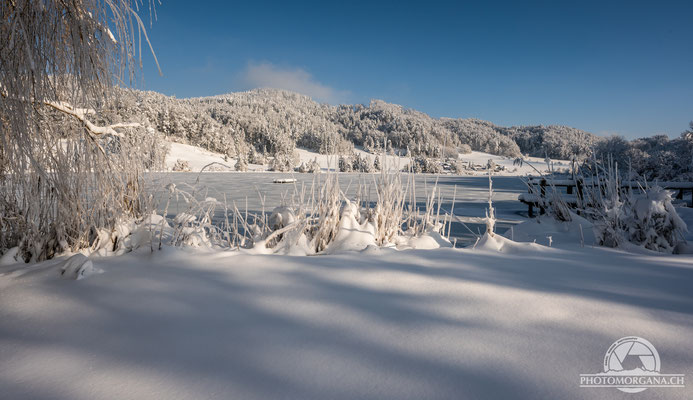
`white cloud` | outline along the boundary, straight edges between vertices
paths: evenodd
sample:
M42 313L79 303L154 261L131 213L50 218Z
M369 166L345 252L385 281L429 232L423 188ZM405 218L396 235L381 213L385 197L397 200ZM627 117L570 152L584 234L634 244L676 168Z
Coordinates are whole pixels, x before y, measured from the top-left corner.
M282 68L266 62L264 63L249 63L245 70L241 74L242 83L247 87L252 88L271 88L288 90L309 96L317 101L330 103L334 104L344 100L349 93L345 91L338 91L330 87L317 82L311 74L300 68Z

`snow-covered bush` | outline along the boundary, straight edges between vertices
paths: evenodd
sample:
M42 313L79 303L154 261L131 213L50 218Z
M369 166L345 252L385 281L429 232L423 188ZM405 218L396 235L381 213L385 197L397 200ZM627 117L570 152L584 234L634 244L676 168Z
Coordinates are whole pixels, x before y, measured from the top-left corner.
M461 154L469 154L473 151L472 150L471 146L465 143L464 143L459 146L458 147L458 152Z
M353 162L350 157L342 156L340 156L338 160L338 167L340 172L351 172L353 168Z
M296 162L296 158L291 155L283 153L275 154L275 157L271 161L269 166L269 170L274 171L283 172L292 171Z
M321 169L319 163L318 163L316 158L314 158L314 159L306 163L301 163L301 164L296 170L297 172L304 173L317 173L321 172Z
M580 188L577 199L577 212L592 222L596 239L600 245L611 247L626 247L632 245L641 246L651 250L670 253L680 244L685 242L683 234L687 231L686 225L678 215L672 203L671 194L657 186L649 186L644 181L635 188L632 181L624 185L619 173L617 164L610 158L604 166L594 161L590 171L595 175L587 176L579 172L576 177ZM564 198L556 188L552 187L551 194L546 196L543 206L557 221L571 221L574 215Z
M442 166L438 160L433 160L423 156L416 156L412 161L410 167L412 172L417 173L424 173L439 174L443 172Z
M353 159L352 166L352 170L358 172L362 172L367 173L374 172L374 167L369 157L365 156L361 156L360 154L356 154L356 155Z
M320 175L316 175L312 189L294 187L294 193L286 199L286 204L274 209L269 215L262 211L258 213L239 210L235 202L219 201L208 196L204 188L193 187L191 192L183 191L173 185L167 186L172 189L166 202L166 211L172 198L182 199L187 207L170 221L170 228L154 230L162 237L167 237L163 242L178 246L197 246L231 248L242 248L261 253L285 252L292 254L320 254L346 250L361 250L367 246L396 246L423 247L447 245L448 241L442 236L450 219L440 215L440 193L435 184L423 208L406 206L406 200L413 201L416 197L413 175L405 187L402 183L402 174L383 172L374 178L375 191L378 197L374 204L367 201L366 194L371 192L367 184L361 184L355 198L348 198L339 186L339 173L328 174L323 181Z
M172 171L177 172L190 172L191 168L188 161L186 160L181 159L177 159L176 162L172 168Z
M449 163L450 167L450 171L454 174L463 174L468 171L467 170L467 166L463 161L459 160L451 160Z
M239 156L236 162L235 166L235 170L239 172L244 172L248 171L248 164L244 156Z
M605 208L602 213L602 219L595 224L598 242L606 246L622 246L628 242L641 246L651 250L670 253L683 239L683 235L687 230L687 226L679 216L672 204L671 194L659 187L655 187L644 189L644 193L635 194L631 192L627 193L621 193L617 198L607 199L602 204Z
M256 150L255 147L251 147L248 159L248 162L254 164L260 165L264 165L266 163L266 159L264 155Z
M376 155L373 162L373 167L374 171L378 172L382 170L381 161L381 157L380 155Z

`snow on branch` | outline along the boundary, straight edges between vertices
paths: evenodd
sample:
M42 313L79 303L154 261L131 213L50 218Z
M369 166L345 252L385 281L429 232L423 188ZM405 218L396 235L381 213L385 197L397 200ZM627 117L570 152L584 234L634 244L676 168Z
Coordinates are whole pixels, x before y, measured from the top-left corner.
M104 126L98 126L94 124L86 118L86 114L93 112L92 110L75 108L68 104L63 102L58 102L46 101L44 104L64 113L72 116L81 121L89 132L94 135L99 135L108 134L116 136L123 136L118 132L114 130L118 128L135 127L139 127L142 125L138 123L120 123Z

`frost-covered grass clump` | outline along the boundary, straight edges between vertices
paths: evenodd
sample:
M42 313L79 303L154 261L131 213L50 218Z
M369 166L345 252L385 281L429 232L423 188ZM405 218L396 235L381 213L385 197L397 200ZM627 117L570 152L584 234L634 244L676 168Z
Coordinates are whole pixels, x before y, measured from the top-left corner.
M401 173L384 171L377 175L370 175L358 184L355 196L347 196L348 189L341 189L338 174L315 175L312 185L294 185L292 193L285 196L282 206L266 211L264 195L258 193L261 209L255 212L249 211L247 202L243 204L228 200L225 195L218 198L197 183L188 187L179 187L172 183L161 187L158 196L164 216L154 214L138 220L124 220L115 224L113 229L96 230L94 241L78 250L85 254L118 255L142 246L157 249L168 246L239 250L246 252L265 254L275 253L298 255L332 254L347 251L359 251L368 248L390 247L405 248L434 248L451 245L444 232L450 233L451 215L441 215L441 195L437 183L431 188L425 187L426 201L422 207L417 206L416 186L413 175L404 180Z
M439 247L450 243L442 234L449 223L449 215L440 216L440 192L435 184L422 210L415 205L415 187L413 176L404 184L401 174L384 172L372 177L374 182L360 182L356 196L349 198L339 186L339 174L327 174L323 181L317 175L310 187L295 185L292 195L284 200L284 204L269 212L264 209L264 198L260 195L261 211L257 213L242 212L237 203L209 197L208 192L184 191L170 184L170 192L166 208L174 198L182 199L187 206L186 210L156 230L160 243L168 243L177 246L186 245L238 249L261 253L278 253L303 255L326 254L351 250L361 250L371 247ZM368 198L374 187L375 197L373 201Z
M596 225L597 231L597 238L600 244L615 247L623 247L629 243L639 245L651 250L671 253L678 244L683 242L683 234L687 231L687 227L674 208L670 193L659 187L646 188L641 194L628 193L602 203L601 216Z
M657 185L651 186L644 180L635 187L633 180L624 184L619 173L617 164L610 159L604 165L594 162L590 168L593 172L592 176L586 176L580 171L574 171L575 179L581 184L576 200L576 212L591 221L597 244L605 246L627 248L634 245L655 251L670 253L675 251L677 247L685 244L684 233L688 231L686 224L679 216L672 202L672 195ZM555 187L551 187L551 195L547 196L544 206L557 221L571 222L575 217L566 200Z

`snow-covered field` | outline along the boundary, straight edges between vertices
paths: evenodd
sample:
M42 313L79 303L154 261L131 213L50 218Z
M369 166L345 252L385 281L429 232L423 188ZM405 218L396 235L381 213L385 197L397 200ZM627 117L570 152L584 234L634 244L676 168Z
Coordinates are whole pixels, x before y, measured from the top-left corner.
M627 395L612 388L579 388L579 374L601 372L605 352L614 341L630 334L648 339L660 353L663 373L690 373L693 365L693 255L664 255L643 250L635 252L595 247L588 224L562 226L547 218L526 222L526 207L517 201L517 194L527 190L518 177L496 177L494 204L500 222L498 230L516 241L497 237L479 241L460 224L453 225L453 234L470 247L427 250L369 249L345 254L302 257L170 247L151 253L148 246L120 257L91 258L96 273L80 280L60 279L64 258L36 264L0 265L0 398L15 399L355 399L459 399L504 398L601 399L643 395ZM271 183L276 177L296 177L298 186L311 183L315 176L306 174L241 173L204 173L196 186L209 188L209 196L225 195L252 210L259 211L258 192L263 193L267 210L282 203L295 186ZM457 185L456 212L472 231L482 230L489 179L482 177L447 176L438 178L446 211ZM685 388L649 388L647 398L690 399L693 394L690 384ZM373 179L369 174L340 174L340 185L351 194L360 179ZM435 176L416 176L418 203L432 187ZM194 184L198 173L178 173L162 179L172 180L180 187ZM693 227L692 209L680 209L682 218Z
M204 167L212 163L219 163L215 166L222 170L221 164L228 167L224 168L231 171L235 168L236 159L225 160L224 156L195 146L172 142L165 163L166 169L171 170L178 160L187 160L192 172L198 172ZM535 157L527 157L523 165L514 165L514 159L475 151L468 154L459 154L459 160L480 167L485 167L490 159L496 164L506 168L496 174L506 176L523 176L529 174L536 174L536 170L546 172L548 167L543 159ZM323 171L334 171L338 164L338 156L324 155L304 149L296 149L300 160L299 164L316 160ZM400 170L406 167L410 161L408 157L388 156L387 164L391 170ZM562 170L569 167L569 161L554 160L553 169ZM267 171L268 165L248 164L249 171L258 172ZM376 155L356 148L355 153L362 157L369 158L372 163ZM469 175L483 175L486 171L469 171Z
M693 290L693 260L689 257L631 254L610 249L573 247L551 248L526 243L498 251L488 248L393 251L388 249L346 255L310 257L267 256L168 249L151 255L148 250L129 255L94 260L94 266L104 272L79 281L60 280L57 261L3 268L0 283L0 397L8 399L322 399L326 398L417 399L540 398L583 399L627 398L615 389L579 389L579 374L599 372L604 354L614 340L632 334L651 340L661 355L663 372L690 374L693 363ZM683 389L647 389L647 398L688 399L693 395L691 387Z

